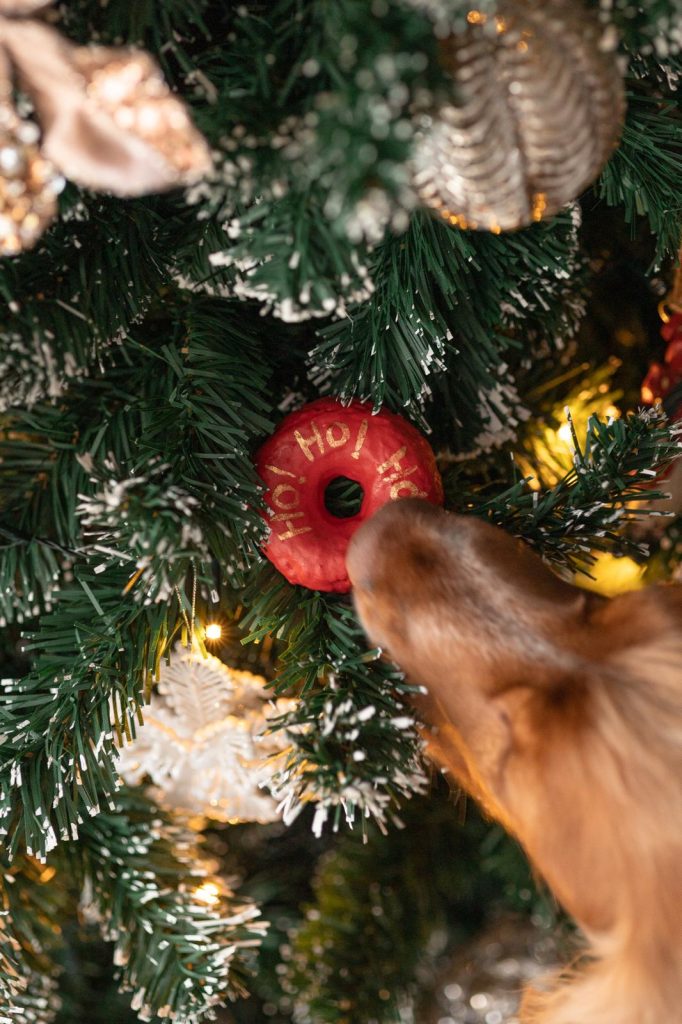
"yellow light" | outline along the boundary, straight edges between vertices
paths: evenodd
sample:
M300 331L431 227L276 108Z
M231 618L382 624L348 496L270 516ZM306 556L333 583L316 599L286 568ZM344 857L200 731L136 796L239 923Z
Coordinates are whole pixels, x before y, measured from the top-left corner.
M222 635L222 628L220 624L216 622L206 624L205 631L205 637L207 640L216 641L220 639Z
M534 221L540 221L545 213L547 206L547 194L543 192L538 192L533 195L532 204L532 216ZM527 49L527 44L518 43L520 48L523 44Z
M596 592L607 597L613 597L626 592L643 588L644 582L645 566L639 564L629 557L616 558L613 554L601 552L597 556L597 562L589 569L594 579L580 575L575 578L574 582L582 588Z
M199 902L207 906L214 906L220 901L220 887L214 882L206 881L196 888L193 895L195 899Z
M523 449L516 454L517 465L525 477L535 476L542 487L553 486L571 470L573 463L575 442L570 423L566 421L565 407L570 409L571 419L579 440L585 437L590 417L595 414L602 418L617 419L620 414L616 404L623 394L610 385L615 372L620 365L620 360L612 359L607 364L594 370L585 365L577 367L556 379L558 383L573 379L576 383L564 400L561 407L557 407L548 414L543 424L524 440ZM538 397L542 396L543 390L539 388Z
M487 20L487 15L477 10L470 10L467 14L467 20L470 24L474 25L481 24L485 24Z

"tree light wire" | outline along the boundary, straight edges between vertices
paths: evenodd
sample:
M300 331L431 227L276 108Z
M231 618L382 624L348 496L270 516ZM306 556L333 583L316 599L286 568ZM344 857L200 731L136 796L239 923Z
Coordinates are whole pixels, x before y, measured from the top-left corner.
M188 618L180 591L176 583L174 589L178 599L181 613L183 617L187 632L187 639L186 646L188 650L192 648L194 635L194 629L196 606L197 584L197 576L195 560L191 558L192 584L191 618Z

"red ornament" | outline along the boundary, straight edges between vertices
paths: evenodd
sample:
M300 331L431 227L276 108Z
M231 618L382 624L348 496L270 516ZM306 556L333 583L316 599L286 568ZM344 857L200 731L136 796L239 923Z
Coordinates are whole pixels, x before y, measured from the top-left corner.
M678 338L682 337L682 313L674 313L669 319L661 328L661 337L667 342L671 342Z
M668 345L665 354L665 363L676 382L682 379L682 333L672 339Z
M659 363L653 363L650 367L641 387L641 398L644 403L648 405L652 405L666 397L673 383L671 374L668 368Z
M648 405L652 405L658 402L670 404L675 401L675 394L682 383L682 313L674 313L661 329L661 335L667 343L663 363L652 363L641 387L641 400ZM674 407L672 414L668 413L673 423L682 417L682 408Z
M641 387L641 399L646 405L662 404L671 424L682 420L682 407L680 391L682 384L682 314L676 313L661 327L661 334L667 344L663 363L652 363ZM678 463L673 462L658 473L651 487L659 487L672 477Z
M425 438L406 420L385 410L373 415L371 405L355 401L346 406L331 398L320 399L287 416L257 454L256 467L267 488L264 500L272 513L268 520L272 531L263 552L290 582L318 590L345 593L351 588L344 561L349 542L355 530L389 500L418 496L437 504L443 504L443 488L433 452ZM364 491L359 513L346 519L335 516L325 507L325 490L339 476L356 481Z

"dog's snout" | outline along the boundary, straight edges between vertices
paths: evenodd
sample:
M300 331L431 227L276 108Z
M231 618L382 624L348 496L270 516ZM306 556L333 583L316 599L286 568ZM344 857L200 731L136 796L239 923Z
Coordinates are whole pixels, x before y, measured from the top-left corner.
M346 558L348 574L354 589L371 592L374 588L382 542L382 530L375 517L362 525L353 536L350 543Z
M410 499L401 499L387 504L375 515L358 529L351 540L347 556L347 566L350 579L354 588L370 592L376 585L377 576L385 570L390 572L396 568L395 561L404 550L404 542L408 533L414 526L416 520L426 512L430 514L436 510L426 502Z

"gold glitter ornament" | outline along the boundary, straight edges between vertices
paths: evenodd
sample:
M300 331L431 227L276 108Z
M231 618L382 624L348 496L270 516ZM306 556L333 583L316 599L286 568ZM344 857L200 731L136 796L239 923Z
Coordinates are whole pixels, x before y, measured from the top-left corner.
M143 51L94 46L78 48L56 33L51 27L30 19L0 21L0 36L15 67L18 80L32 100L42 131L42 151L71 181L88 188L121 196L136 196L189 184L209 170L212 161L206 141L193 125L186 106L169 89L156 62Z
M466 30L449 35L441 44L441 58L453 81L452 97L417 115L417 138L413 162L413 181L421 200L454 226L500 231L519 228L551 216L576 197L597 177L620 138L625 105L624 89L615 54L616 39L579 0L500 0L493 15L471 9Z
M49 161L42 156L38 146L40 131L34 123L20 120L10 107L0 108L0 256L13 256L31 248L57 214L57 198L64 186L64 180Z
M211 155L206 141L192 123L187 106L167 87L158 64L143 51L95 46L77 47L46 22L27 17L52 0L0 0L0 255L14 255L32 246L56 213L56 197L64 182L57 170L80 186L120 196L136 196L189 185L211 169ZM17 84L29 96L40 128L19 120L13 107L13 93Z
M156 62L147 54L141 51L123 52L100 47L83 47L75 51L74 64L86 79L88 98L121 130L131 134L168 166L173 183L192 180L209 169L210 164L206 143L191 121L186 107L171 93Z
M0 0L0 15L11 16L15 17L24 16L34 13L47 5L51 0Z

